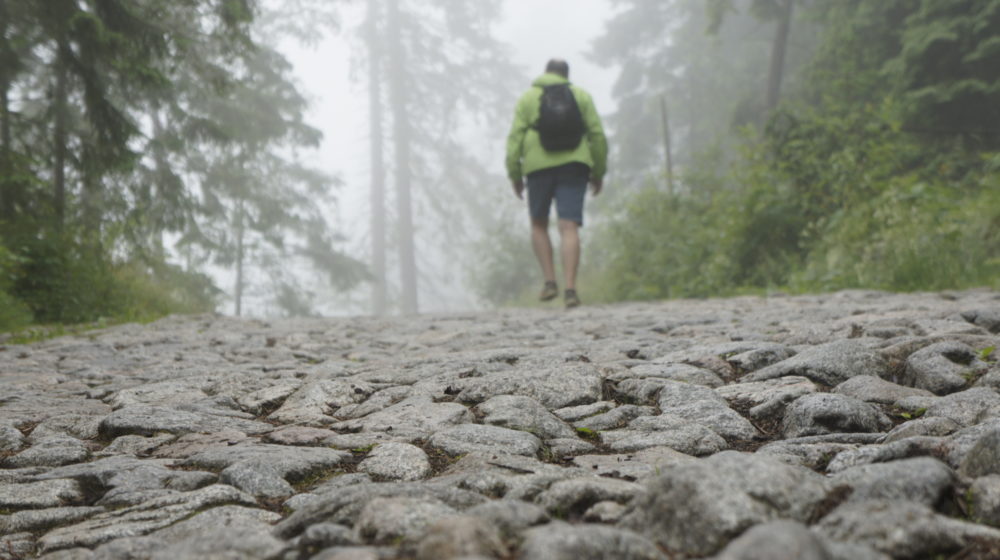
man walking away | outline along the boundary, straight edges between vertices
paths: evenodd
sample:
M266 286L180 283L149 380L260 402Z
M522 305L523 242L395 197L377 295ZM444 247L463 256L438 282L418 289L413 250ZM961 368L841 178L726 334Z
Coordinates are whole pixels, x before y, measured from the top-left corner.
M588 181L595 197L601 191L607 163L607 142L600 119L590 95L579 87L569 82L569 67L566 61L555 59L548 62L545 72L518 101L507 145L506 166L516 196L522 200L526 178L533 248L543 272L545 283L539 298L543 301L554 299L558 294L553 261L553 250L548 231L548 225L551 203L555 199L560 235L560 248L565 286L564 299L567 309L580 305L575 284L580 255L579 227L583 225L583 205Z

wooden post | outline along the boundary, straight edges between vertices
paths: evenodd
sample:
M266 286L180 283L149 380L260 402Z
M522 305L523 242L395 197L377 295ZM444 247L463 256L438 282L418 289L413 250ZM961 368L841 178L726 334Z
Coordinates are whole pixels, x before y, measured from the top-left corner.
M61 232L65 224L66 206L66 164L68 157L68 88L67 63L68 57L66 53L69 49L68 45L61 42L54 63L55 67L54 114L53 140L54 146L53 171L53 205L57 230Z
M242 306L244 282L244 261L245 255L244 238L245 234L244 219L244 209L242 200L237 201L236 216L236 238L237 236L236 274L234 294L235 304L235 315L239 318L242 314Z
M793 0L785 0L782 7L781 18L778 22L772 48L766 98L768 117L778 105L783 75L786 54L794 6Z
M665 154L666 173L668 192L672 197L675 193L673 174L671 139L666 98L665 94L660 97L662 125L663 143Z

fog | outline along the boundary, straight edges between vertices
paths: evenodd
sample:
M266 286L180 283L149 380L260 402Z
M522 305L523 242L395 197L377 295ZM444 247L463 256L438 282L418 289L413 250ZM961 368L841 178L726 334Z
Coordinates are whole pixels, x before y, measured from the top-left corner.
M637 300L867 288L909 290L994 286L1000 277L996 174L1000 144L1000 86L996 45L1000 0L959 2L856 0L210 0L176 3L154 0L0 1L0 330L40 323L150 320L172 313L220 312L254 316L397 315L526 307L550 309ZM524 178L545 170L561 173L574 197L590 182L581 216L529 220L527 204L514 196ZM559 83L562 65L552 67L545 92L530 85L554 57L568 60L573 90Z
M345 185L337 191L338 203L329 209L331 219L340 224L354 255L369 255L369 190L368 109L366 88L361 75L365 70L351 60L357 49L355 32L363 23L365 7L356 3L340 8L344 32L326 34L318 44L306 44L288 37L280 45L294 67L295 78L310 101L308 120L324 133L323 145L308 159L313 165L342 179ZM502 16L495 26L496 38L509 48L513 63L522 71L525 79L511 85L515 90L526 89L551 57L565 58L571 65L572 81L586 88L594 97L600 112L610 114L614 107L611 89L615 76L614 69L595 65L586 54L613 11L609 0L504 0ZM445 262L444 275L455 279L450 282L434 278L429 285L421 285L421 312L477 310L484 306L466 286L465 263L447 261L430 254L425 262ZM349 293L327 293L319 312L328 315L367 313L370 308L368 289L362 287ZM475 155L492 166L493 173L503 174L503 152L510 115L504 115L504 122L496 123L504 133L482 138ZM470 189L490 189L505 195L511 191L505 179L486 185L470 185ZM516 233L528 243L527 218ZM519 209L524 204L510 195L503 203ZM416 229L425 231L428 226L417 218ZM255 308L266 314L266 304L260 301ZM511 96L508 102L511 114L517 97ZM420 249L434 254L436 246L430 245Z
M287 260L283 267L294 274L316 314L335 315L460 311L531 302L528 292L542 279L532 256L526 206L512 195L503 162L506 138L515 103L552 57L569 61L572 81L592 94L612 149L607 195L586 205L587 222L598 225L584 230L584 275L609 257L606 223L614 221L636 188L665 182L664 147L669 133L678 177L695 157L733 157L740 119L760 124L767 109L762 107L769 59L774 60L775 22L754 12L778 4L778 0L741 0L711 4L677 1L656 5L606 0L506 0L477 5L361 2L330 4L319 10L336 22L336 26L316 26L306 42L297 34L275 34L280 50L292 65L295 82L310 102L304 118L324 134L318 150L302 152L309 165L339 179L333 201L322 206L331 228L344 237L340 249L366 265L372 277L348 290L328 290L323 279L310 278L310 263ZM372 48L378 48L381 134L379 172L386 183L379 189L373 184L370 105ZM810 49L794 43L809 34L809 23L798 24L791 48L782 52L780 68L801 66ZM274 307L272 289L246 297L250 314L286 312ZM373 193L384 190L382 211L373 210ZM371 9L382 46L371 42ZM400 23L383 10L400 5ZM271 19L282 17L280 3L271 3ZM398 42L402 59L396 62L391 48ZM373 233L384 227L384 239L376 242ZM730 6L713 17L711 6ZM375 225L372 215L384 216L384 226ZM678 178L669 188L686 189ZM232 271L220 271L226 285ZM405 165L396 157L405 148ZM670 126L666 112L676 112Z

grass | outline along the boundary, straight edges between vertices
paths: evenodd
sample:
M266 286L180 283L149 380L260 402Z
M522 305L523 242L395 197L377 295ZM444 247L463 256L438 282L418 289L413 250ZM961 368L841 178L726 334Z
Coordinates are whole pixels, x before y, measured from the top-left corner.
M437 476L465 456L461 454L453 456L438 448L433 447L425 440L417 440L411 443L422 449L426 454L431 466L432 476Z
M319 485L332 479L342 475L349 474L349 470L342 468L332 468L315 471L291 483L293 488L297 494L306 492Z
M964 372L960 375L967 381L968 385L972 385L978 381L981 377L985 375L988 371L987 369L971 369Z
M899 416L907 420L918 418L925 414L927 410L926 408L919 408L911 412L898 412L898 416Z
M143 324L154 322L157 318L151 318L145 321L112 320L102 319L92 322L66 325L62 324L40 325L33 325L4 334L0 334L0 344L21 345L28 345L65 336L78 336L115 326L132 322Z
M598 432L594 430L588 428L582 427L577 427L576 431L581 438L590 441L600 441L600 437Z
M996 349L996 346L990 346L979 351L978 353L981 360L985 362L990 361L995 361L991 359Z
M972 522L978 522L975 516L974 505L974 494L971 487L966 490L964 497L964 503L966 519Z

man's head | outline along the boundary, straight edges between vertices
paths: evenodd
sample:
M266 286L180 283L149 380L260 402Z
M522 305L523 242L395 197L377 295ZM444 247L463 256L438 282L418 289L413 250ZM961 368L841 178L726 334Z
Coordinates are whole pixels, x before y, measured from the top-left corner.
M556 74L568 79L569 77L569 65L565 60L559 59L551 59L546 66L546 73L551 73Z

